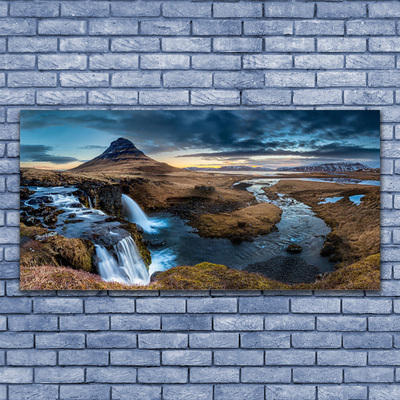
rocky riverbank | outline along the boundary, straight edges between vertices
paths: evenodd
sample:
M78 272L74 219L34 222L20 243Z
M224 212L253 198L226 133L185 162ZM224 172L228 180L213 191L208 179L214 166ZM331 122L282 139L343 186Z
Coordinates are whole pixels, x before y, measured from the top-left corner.
M307 205L332 229L332 233L328 234L321 252L321 256L327 256L334 262L338 262L342 265L349 265L379 251L380 245L380 190L379 186L317 182L294 180L282 180L275 185L263 189L269 196L278 193L284 193ZM363 195L359 205L354 203L348 198L355 195ZM324 203L325 198L337 198L338 200L332 203Z

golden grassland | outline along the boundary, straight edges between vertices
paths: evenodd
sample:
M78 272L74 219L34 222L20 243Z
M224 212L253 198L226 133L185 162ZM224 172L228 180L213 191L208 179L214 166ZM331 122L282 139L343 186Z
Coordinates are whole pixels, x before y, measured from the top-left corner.
M178 266L159 274L154 282L144 287L105 282L96 274L93 264L93 248L85 240L56 237L40 242L33 240L35 235L44 233L43 228L21 226L21 236L25 237L25 241L21 246L21 289L30 290L204 290L212 289L242 290L290 290L294 289L337 290L364 289L379 290L379 187L290 180L285 180L264 191L272 196L278 192L289 195L311 207L315 213L328 224L341 241L335 244L343 260L334 272L327 274L312 284L289 285L272 280L262 275L231 269L222 265L203 263L193 266ZM74 185L89 181L123 186L125 193L130 194L146 211L166 209L177 204L201 201L214 205L218 209L235 204L234 210L230 212L204 212L194 216L190 224L198 229L200 235L207 237L231 237L239 232L243 236L255 236L270 232L280 219L281 209L266 203L256 205L252 194L244 190L234 190L231 185L252 176L210 173L178 170L160 171L127 171L123 173L107 172L98 173L91 172L83 173L48 171L32 169L22 169L21 174L23 180L33 185ZM378 179L379 173L347 173L348 178ZM358 207L348 200L349 195L364 194L363 200ZM318 204L324 197L339 197L345 198L333 204ZM213 191L198 191L195 186L214 187ZM147 248L141 248L142 257L149 256ZM305 176L326 177L326 174L314 173ZM297 178L302 175L292 174Z
M133 285L126 285L114 282L105 282L98 275L62 266L43 266L37 267L21 266L20 274L21 290L28 290L212 290L344 290L379 290L380 260L380 254L375 254L363 260L329 274L312 284L300 284L290 285L267 278L263 275L232 269L222 265L203 263L192 266L185 266L175 267L161 273L156 277L156 281L145 286Z
M252 206L246 207L230 213L204 214L199 217L195 225L200 236L214 238L232 238L236 237L241 238L263 235L270 233L276 225L281 219L282 210L274 205L266 203L262 203Z
M370 255L378 253L380 248L380 186L357 185L317 182L312 182L293 180L279 181L275 186L263 189L268 193L275 192L287 194L311 207L314 212L330 226L332 233L341 237L341 242L336 244L344 262L348 264L357 261ZM360 205L356 205L348 199L348 196L364 194ZM335 203L317 204L326 197L344 197Z

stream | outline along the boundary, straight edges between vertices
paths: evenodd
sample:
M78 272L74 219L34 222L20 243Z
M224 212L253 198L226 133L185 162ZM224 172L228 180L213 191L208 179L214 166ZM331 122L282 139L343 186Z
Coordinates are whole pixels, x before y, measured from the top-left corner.
M319 256L320 251L324 242L324 237L331 231L323 220L315 216L310 207L288 196L280 195L277 200L269 200L262 189L262 187L270 186L280 181L271 179L251 179L253 180L237 182L252 184L246 189L254 194L258 202L268 202L276 205L283 210L281 220L277 225L278 230L255 238L253 242L243 242L239 244L233 244L229 239L213 238L202 238L189 226L181 218L165 212L153 213L149 215L149 220L154 222L158 226L150 232L144 232L144 238L155 243L166 242L160 248L149 246L153 260L150 273L159 270L166 270L176 265L194 265L203 261L226 265L233 268L242 269L251 263L262 262L277 256L300 258L309 264L314 265L322 272L332 271L333 263L329 262L328 258ZM291 254L285 251L289 244L297 244L303 247L302 254Z
M247 190L253 194L258 202L267 202L275 205L282 209L281 221L277 225L278 230L256 238L251 242L233 243L227 239L202 238L182 218L167 212L152 213L148 216L143 212L135 201L126 195L122 195L122 202L126 218L143 228L143 237L147 242L153 259L148 272L141 258L135 243L126 231L120 228L120 224L98 209L84 207L79 201L76 187L28 187L35 192L23 202L23 206L37 208L44 203L63 211L54 227L49 230L69 238L78 238L91 239L95 244L98 270L103 280L134 284L148 284L152 273L165 270L178 265L194 265L201 262L209 262L226 265L236 269L244 269L248 264L267 261L272 258L282 256L300 259L317 267L320 273L331 271L334 264L319 254L326 235L331 231L323 220L315 216L311 208L289 196L279 194L277 200L270 200L261 188L276 184L281 179L256 178L238 182L234 185L242 183L248 184ZM300 254L287 253L286 249L289 244L298 244L304 248ZM339 182L348 183L371 184L369 181L357 182ZM296 179L322 181L315 178L298 178Z

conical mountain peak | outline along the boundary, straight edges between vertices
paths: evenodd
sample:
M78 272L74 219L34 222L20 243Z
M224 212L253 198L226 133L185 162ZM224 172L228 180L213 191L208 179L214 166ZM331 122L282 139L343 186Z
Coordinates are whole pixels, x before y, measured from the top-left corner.
M121 137L111 143L107 149L101 154L93 159L86 162L75 168L70 170L74 172L93 172L124 173L143 172L145 171L151 173L165 173L173 171L177 169L165 163L159 162L147 156L134 145L130 140Z
M119 138L111 143L110 146L97 158L104 159L120 159L121 157L132 156L140 157L141 156L145 157L144 153L137 149L135 145L129 140L124 138Z

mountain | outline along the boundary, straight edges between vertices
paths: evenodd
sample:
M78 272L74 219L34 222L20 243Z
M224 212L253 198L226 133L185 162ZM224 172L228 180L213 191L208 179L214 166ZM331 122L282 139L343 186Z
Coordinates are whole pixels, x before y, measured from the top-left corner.
M202 167L204 168L198 167L189 167L185 168L186 170L197 171L271 171L271 169L270 168L262 167L239 166L223 166L221 167Z
M338 162L336 163L331 163L312 165L296 167L282 167L277 169L277 171L287 171L308 172L326 172L330 173L345 172L362 171L371 170L371 168L360 163L342 162Z
M137 171L152 173L166 173L180 170L165 163L159 162L147 156L141 151L130 141L124 138L119 138L111 143L109 147L101 154L95 158L82 164L79 166L70 170L72 172L84 172L129 173Z

